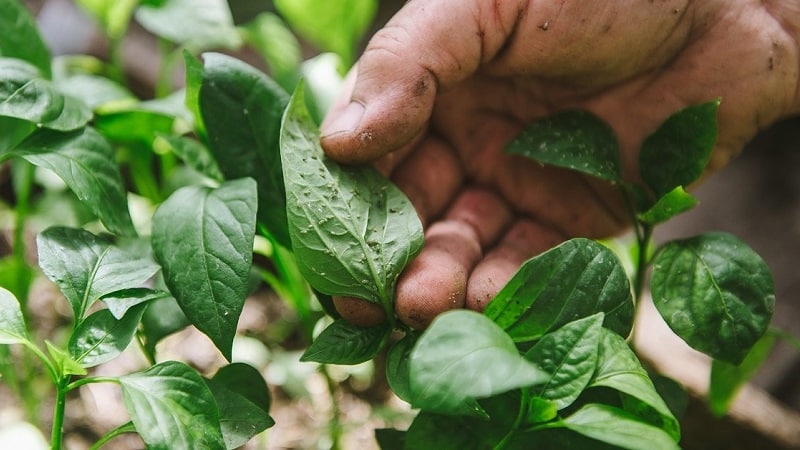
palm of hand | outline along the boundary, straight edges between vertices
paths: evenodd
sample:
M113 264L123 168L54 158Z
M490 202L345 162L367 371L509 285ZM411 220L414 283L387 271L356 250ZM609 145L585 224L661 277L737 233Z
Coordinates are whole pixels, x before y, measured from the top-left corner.
M562 109L588 109L608 122L618 135L623 151L625 177L635 179L638 146L667 116L684 107L721 97L720 134L712 166L719 167L753 135L796 105L797 45L762 3L743 0L736 2L711 1L685 8L684 2L660 2L660 12L638 8L626 8L619 2L588 7L569 3L517 9L511 38L499 32L505 28L478 27L484 34L477 56L472 48L445 48L446 54L422 56L420 63L435 79L435 83L418 83L414 93L424 102L431 84L439 83L429 120L417 131L397 139L400 148L377 163L408 194L427 226L426 247L398 281L396 303L397 315L411 326L424 327L440 311L464 305L481 310L524 260L572 236L606 237L625 228L625 210L613 187L567 171L543 167L518 156L503 154L503 147L530 122ZM382 41L398 31L419 26L401 19L371 42L372 51L383 48ZM359 77L377 77L381 69L364 58Z

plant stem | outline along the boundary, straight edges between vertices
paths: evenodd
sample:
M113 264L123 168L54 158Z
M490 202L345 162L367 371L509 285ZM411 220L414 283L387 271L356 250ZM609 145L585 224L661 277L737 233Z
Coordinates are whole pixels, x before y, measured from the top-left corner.
M118 378L114 377L99 377L90 377L82 378L66 385L65 388L67 392L88 384L98 383L102 383L104 382L118 384L120 383Z
M638 248L638 254L636 264L636 274L634 282L634 301L638 304L643 294L646 278L647 269L649 264L648 257L648 249L649 251L653 230L653 226L648 224L641 224L641 234L637 232Z
M130 421L116 428L111 430L99 439L95 444L90 447L90 450L98 450L104 445L118 436L123 434L137 432L134 426Z
M339 415L339 403L336 395L338 390L335 382L330 375L325 364L321 366L321 372L326 380L331 400L331 420L329 426L332 444L331 450L336 450L340 449L340 442L342 431L341 423Z
M62 450L63 428L66 403L66 398L70 376L64 376L56 385L56 402L53 414L53 420L51 436L51 450Z
M523 389L520 401L519 411L513 425L509 431L504 437L492 450L502 450L507 447L522 424L527 414L527 405L529 398L529 389Z

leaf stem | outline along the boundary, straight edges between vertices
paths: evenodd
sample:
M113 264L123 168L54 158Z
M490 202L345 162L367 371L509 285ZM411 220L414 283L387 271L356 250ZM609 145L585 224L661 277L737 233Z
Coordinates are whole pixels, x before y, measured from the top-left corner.
M88 384L105 382L109 383L120 384L119 379L115 377L106 377L98 376L96 377L88 377L82 378L70 383L65 386L67 392L71 391L75 389Z
M135 427L132 422L128 422L111 430L99 439L96 443L91 446L89 450L98 450L107 443L117 437L123 434L130 433L135 433L136 431Z
M529 400L530 394L529 389L523 389L520 401L520 404L517 416L511 428L499 443L495 446L493 450L502 450L507 447L516 433L522 425L528 411L527 405Z

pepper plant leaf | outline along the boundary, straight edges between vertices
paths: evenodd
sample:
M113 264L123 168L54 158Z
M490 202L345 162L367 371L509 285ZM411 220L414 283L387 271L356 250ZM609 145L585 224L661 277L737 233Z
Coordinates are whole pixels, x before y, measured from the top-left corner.
M203 54L205 61L201 84L198 95L199 109L209 141L209 147L224 176L229 179L251 177L257 181L259 204L258 221L285 247L291 247L287 225L286 210L286 198L279 146L281 118L288 102L288 95L273 81L257 69L229 56L213 53Z
M562 112L535 122L524 129L522 133L509 143L506 148L508 152L525 156L541 163L574 170L599 178L614 182L621 181L621 169L619 144L613 130L603 121L591 113L583 110L575 110Z
M516 342L531 341L539 338L549 331L578 318L590 316L598 312L605 313L604 326L624 336L629 334L633 320L633 301L629 281L624 269L614 253L603 245L588 239L578 238L568 241L527 261L487 306L485 314L507 332Z
M666 432L654 426L641 422L634 416L618 408L609 405L599 404L587 404L561 422L564 427L587 437L625 449L634 450L679 450L679 446Z
M717 99L703 104L690 106L670 116L653 134L646 138L642 145L639 157L639 164L641 176L645 183L653 190L657 197L661 197L679 186L688 186L701 176L710 159L717 138L717 125L716 114L721 100Z
M139 305L131 309L120 319L116 319L107 308L93 313L80 323L71 336L68 347L72 358L84 368L93 367L112 360L122 353L132 341L144 311L145 305Z
M0 0L0 30L4 30L0 38L0 56L8 58L16 58L25 60L37 67L43 76L48 80L51 76L51 55L40 35L35 19L26 8L23 3L18 0Z
M21 157L33 164L54 171L76 195L102 222L110 232L123 236L132 236L136 234L128 209L127 195L113 150L108 142L94 130L89 127L69 133L41 130L22 142L8 155ZM0 161L6 155L0 154Z
M709 233L686 239L668 242L659 250L654 258L651 285L653 300L658 311L673 331L692 347L713 357L736 365L740 364L750 349L766 331L772 316L775 300L774 285L770 269L759 255L738 238L726 233Z
M660 197L653 206L641 213L637 214L637 218L641 221L648 224L655 225L666 221L674 217L695 207L698 202L697 198L685 191L681 185L677 187Z
M322 332L312 343L301 357L301 361L311 361L329 364L352 365L361 363L372 359L384 346L391 331L391 326L387 323L371 327L364 328L353 325L343 319L338 319L328 326Z
M437 317L419 339L411 354L410 360L409 395L412 406L443 414L486 415L476 401L517 388L526 387L547 382L550 378L549 374L520 355L511 338L493 322L481 314L466 310L452 310Z
M269 392L265 382L256 369L244 363L232 363L221 368L215 376L206 382L214 397L219 408L220 418L220 426L225 444L228 449L233 449L241 447L257 434L274 425L274 420L268 415L269 401ZM263 407L265 398L267 408Z
M220 426L220 415L214 396L200 375L190 367L180 362L168 361L151 367L144 371L123 376L119 378L122 388L123 400L137 431L149 448L158 449L190 450L200 448L211 450L226 450Z
M28 341L27 331L24 319L19 302L15 296L9 291L0 286L0 344L16 344L23 343Z
M241 44L241 40L233 23L233 19L228 5L225 0L162 0L155 2L145 2L135 11L135 18L144 28L156 35L177 44L185 46L197 51L214 48L235 48Z
M249 178L225 182L218 188L190 186L177 190L157 209L153 217L152 245L156 258L162 266L166 284L188 318L197 328L209 336L226 358L230 360L236 326L244 304L252 258L257 202L255 181Z
M386 311L393 315L393 299L396 280L407 263L421 250L423 243L422 225L408 198L395 186L370 166L353 167L340 165L325 157L319 143L319 132L306 107L302 83L291 100L284 117L281 134L281 154L286 190L286 201L290 236L299 267L304 276L314 288L325 294L355 297L381 304Z

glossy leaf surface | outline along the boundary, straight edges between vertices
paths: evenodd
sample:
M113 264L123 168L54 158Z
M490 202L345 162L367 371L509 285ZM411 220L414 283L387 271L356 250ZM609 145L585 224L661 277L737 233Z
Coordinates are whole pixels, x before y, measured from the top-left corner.
M19 303L15 296L9 291L0 286L0 344L18 344L28 341L26 326Z
M85 368L93 367L112 360L124 351L132 340L141 319L145 306L141 305L131 309L119 320L114 317L108 309L103 309L89 315L76 329L70 337L69 350L73 359Z
M372 359L385 344L391 329L388 323L372 327L364 328L353 325L343 319L338 319L326 328L312 343L301 357L301 361L312 361L322 363L348 365L358 364Z

